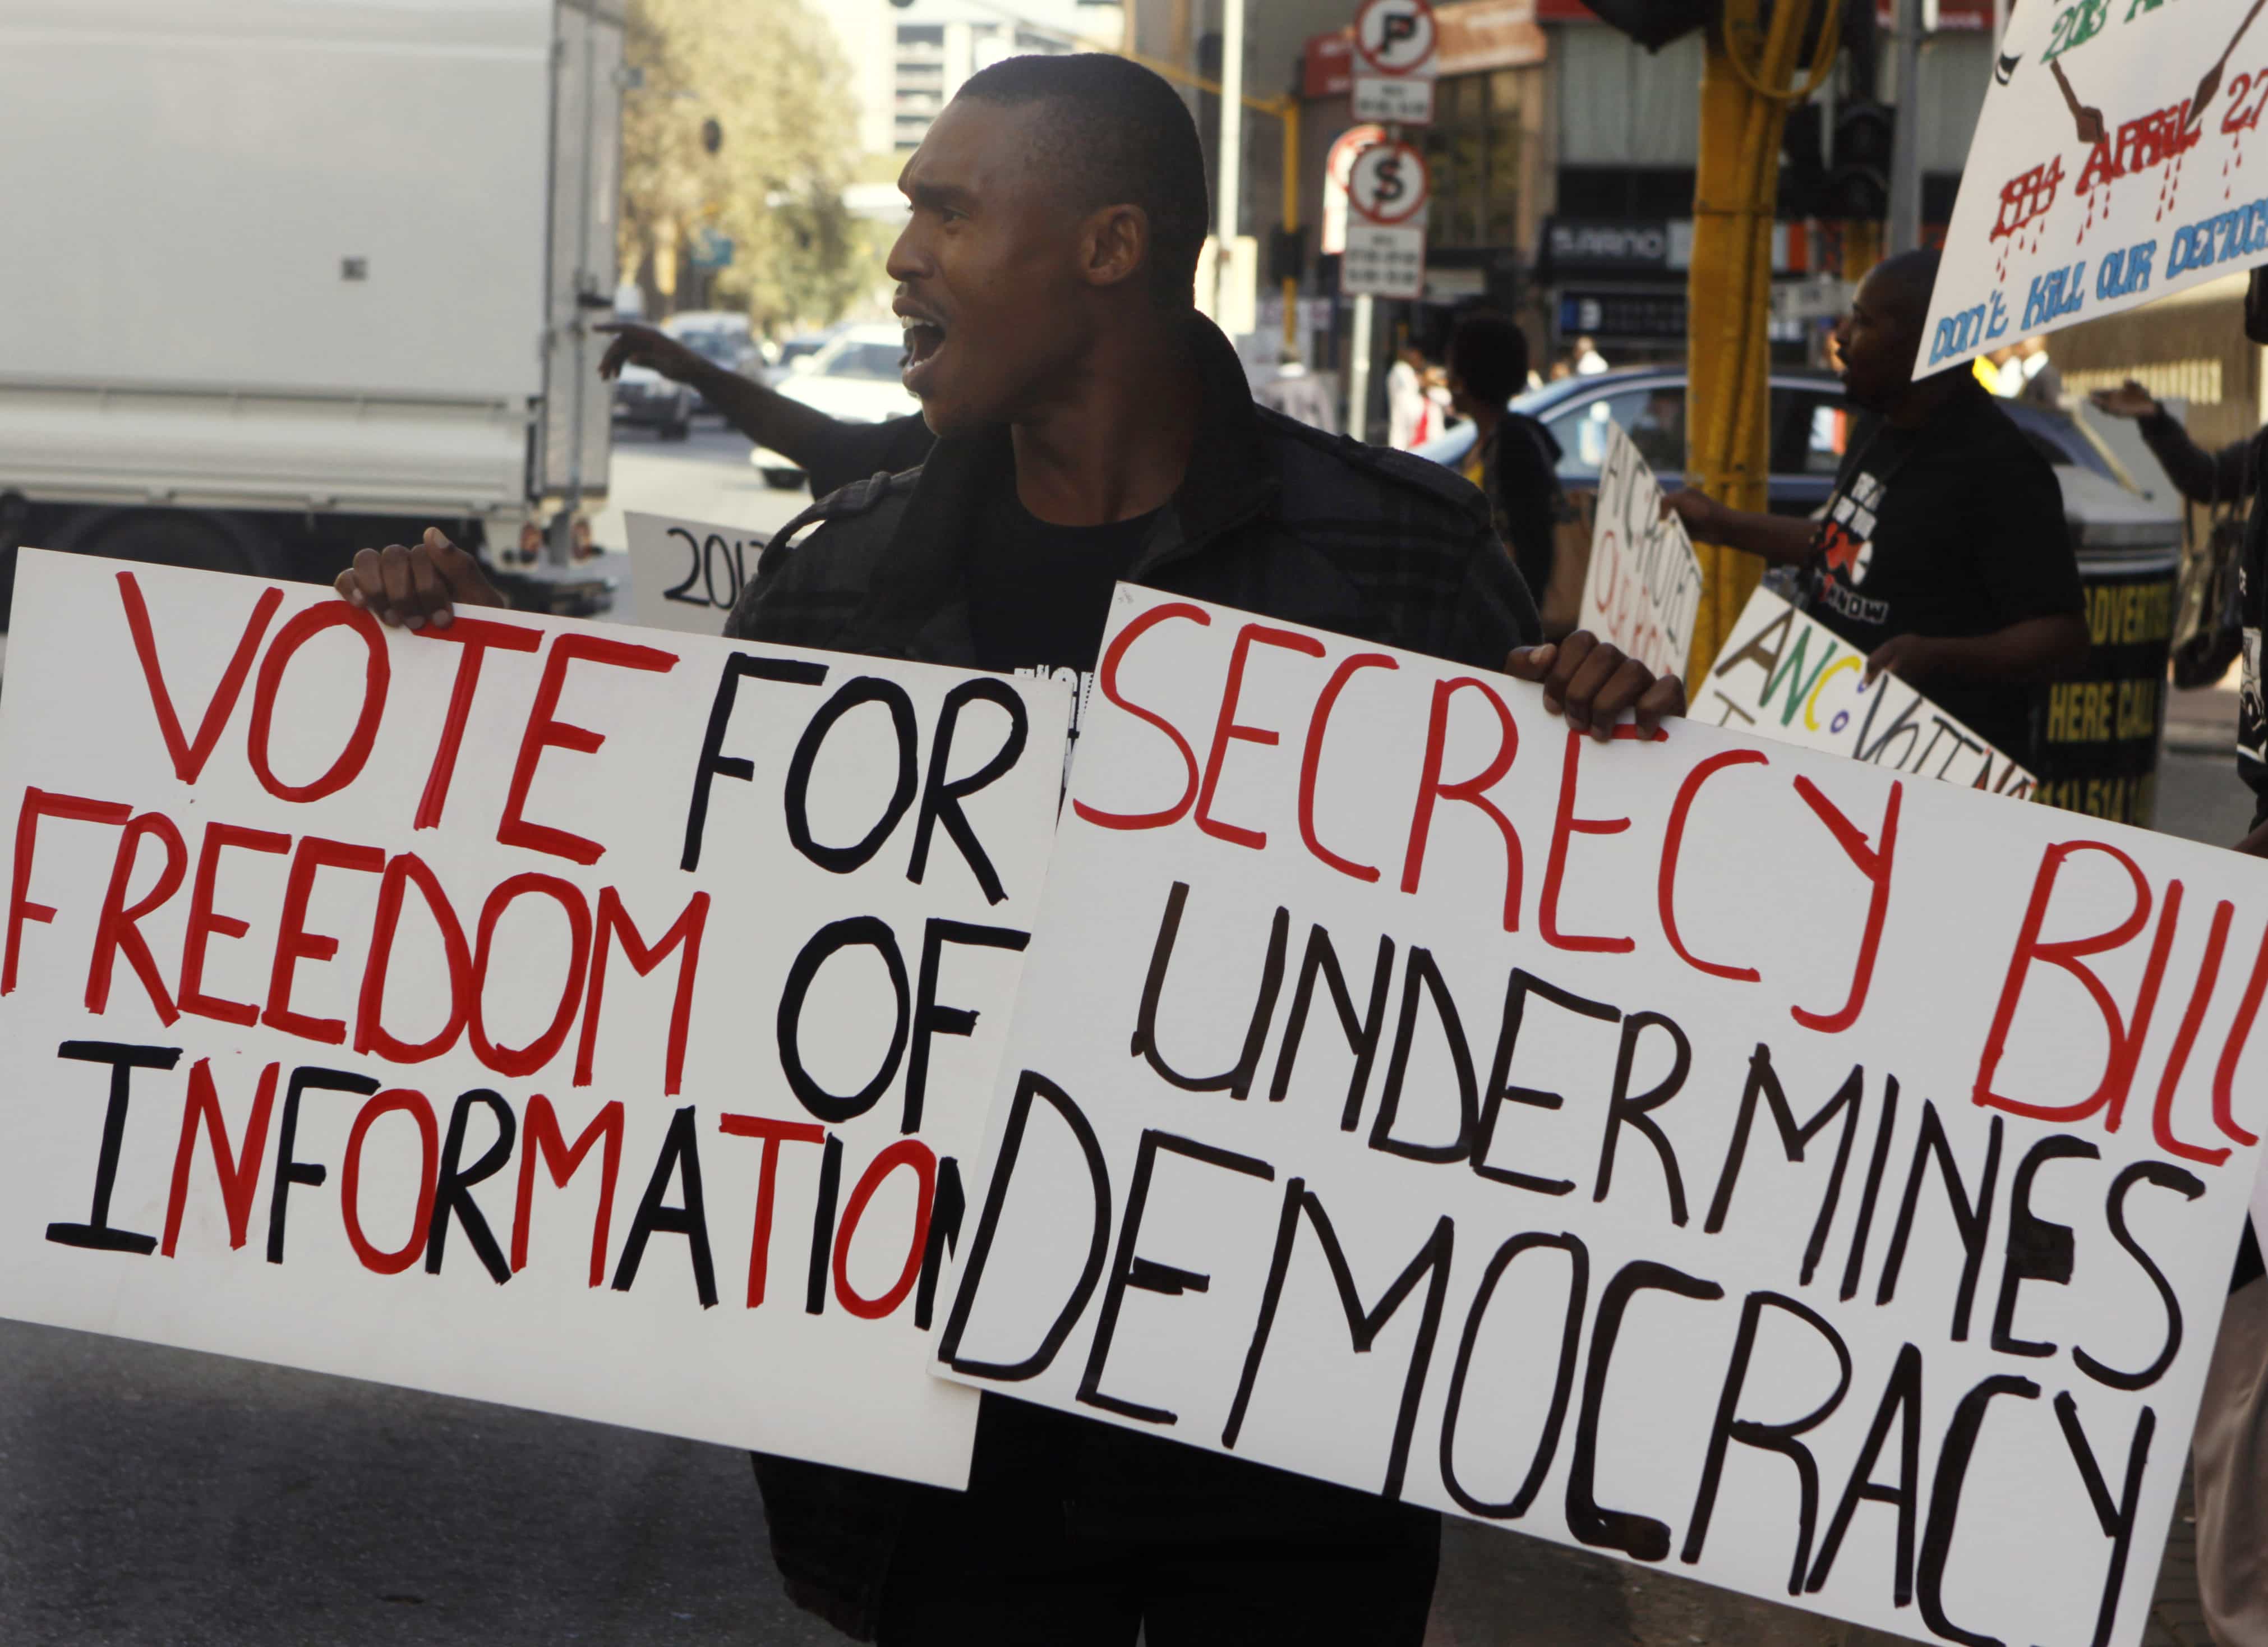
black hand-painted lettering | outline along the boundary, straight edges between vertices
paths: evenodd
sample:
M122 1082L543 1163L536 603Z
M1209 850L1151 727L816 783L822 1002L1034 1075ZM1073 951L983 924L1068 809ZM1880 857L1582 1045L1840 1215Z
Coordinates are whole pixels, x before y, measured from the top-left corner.
M1863 1100L1864 1069L1856 1064L1835 1095L1799 1127L1774 1069L1769 1047L1760 1042L1754 1051L1728 1148L1705 1225L1705 1233L1715 1234L1723 1230L1760 1095L1769 1105L1787 1161L1802 1163L1807 1144L1841 1112L1845 1121L1834 1162L1802 1262L1799 1284L1809 1285L1822 1253L1843 1187Z
M150 1255L158 1246L157 1237L112 1227L109 1215L130 1100L131 1072L137 1067L169 1071L177 1067L183 1049L70 1039L59 1044L58 1058L109 1065L111 1072L88 1221L84 1223L59 1222L48 1223L44 1237L49 1242L81 1249Z
M1318 976L1327 986L1342 1031L1356 1058L1340 1121L1341 1131L1352 1132L1356 1127L1377 1051L1392 974L1395 943L1391 937L1381 937L1366 1010L1359 1016L1328 931L1319 924L1313 926L1300 965L1269 1097L1270 1102L1282 1102L1288 1091Z
M946 1255L956 1252L967 1207L965 1194L954 1156L940 1157L921 1269L917 1287L915 1324L917 1330L929 1331L932 1323L936 1294Z
M1857 1296L1896 1126L1900 1084L1894 1075L1886 1077L1882 1104L1867 1177L1837 1299L1846 1303Z
M2014 1335L2014 1319L2020 1286L2029 1280L2067 1286L2074 1272L2075 1238L2071 1228L2037 1217L2030 1209L2029 1200L2034 1178L2041 1167L2056 1159L2100 1159L2100 1150L2095 1144L2068 1134L2057 1134L2038 1141L2028 1150L2012 1178L2002 1279L1993 1318L1990 1347L1997 1352L2030 1357L2051 1356L2058 1347L2055 1343L2020 1340Z
M989 903L998 904L1006 897L1000 876L965 816L961 803L1014 768L1028 740L1027 713L1021 697L1002 680L980 676L958 684L948 691L941 705L932 742L930 768L923 789L908 875L909 882L922 883L935 825L941 823L976 877ZM960 779L947 780L949 760L961 709L973 700L994 703L1009 715L1009 730L999 749L976 771Z
M1824 1587L1845 1536L1861 1500L1891 1504L1897 1511L1893 1599L1899 1608L1911 1604L1913 1591L1916 1526L1920 1474L1919 1449L1923 1363L1918 1348L1908 1342L1900 1348L1865 1442L1858 1455L1804 1589L1815 1594ZM1874 1482L1871 1478L1893 1422L1900 1423L1899 1473L1895 1486Z
M901 685L880 676L857 676L843 684L810 720L791 760L782 796L790 841L808 860L834 874L845 875L858 869L876 855L914 801L917 786L917 729L910 697ZM843 847L818 843L811 831L808 812L810 782L820 754L833 727L852 710L872 701L886 705L895 734L898 771L893 794L875 823L860 840Z
M1443 1484L1454 1501L1469 1514L1497 1520L1518 1519L1531 1506L1549 1473L1572 1396L1583 1317L1587 1301L1589 1265L1587 1249L1572 1231L1555 1236L1526 1231L1502 1243L1485 1270L1469 1312L1447 1398L1440 1431L1440 1471ZM1522 1252L1540 1248L1563 1249L1569 1255L1571 1266L1559 1356L1551 1400L1527 1474L1516 1492L1507 1500L1490 1503L1473 1494L1461 1480L1454 1461L1455 1441L1467 1382L1479 1333L1502 1274Z
M940 1034L964 1038L974 1034L978 1015L974 1010L941 1005L938 1001L939 974L944 947L948 943L968 947L983 947L1021 953L1030 942L1027 932L932 918L926 923L916 990L901 1133L912 1135L921 1127L930 1063L932 1037Z
M1395 1038L1368 1145L1371 1149L1408 1159L1440 1164L1467 1160L1472 1154L1477 1130L1479 1092L1474 1061L1454 1001L1430 950L1414 945L1406 950L1403 989ZM1393 1136L1416 1034L1422 989L1450 1051L1457 1085L1458 1126L1454 1140L1438 1145L1412 1142Z
M1679 1025L1658 1012L1631 1014L1624 1021L1615 1076L1594 1193L1594 1202L1604 1201L1609 1193L1619 1134L1624 1126L1637 1129L1650 1141L1661 1163L1673 1222L1682 1228L1689 1220L1681 1175L1673 1147L1650 1112L1672 1100L1682 1089L1691 1066L1690 1042ZM1663 1028L1672 1036L1674 1052L1672 1069L1654 1088L1635 1098L1629 1095L1637 1045L1646 1029Z
M1046 1370L1086 1307L1101 1279L1108 1252L1112 1197L1107 1164L1093 1126L1066 1092L1035 1072L1025 1070L1013 1094L976 1235L940 1345L940 1358L961 1373L1006 1382L1027 1380ZM984 1363L961 1357L958 1351L1004 1209L1035 1098L1045 1100L1065 1120L1079 1147L1087 1168L1094 1202L1089 1249L1079 1281L1039 1346L1024 1360L1012 1363Z
M2113 1237L2141 1267L2158 1293L2168 1320L2165 1339L2157 1357L2138 1373L2123 1373L2100 1362L2083 1348L2074 1345L2072 1356L2080 1369L2097 1382L2116 1389L2136 1392L2155 1383L2173 1363L2183 1338L2183 1320L2178 1297L2164 1273L2132 1236L2125 1218L2125 1200L2138 1181L2176 1191L2192 1202L2204 1193L2204 1185L2187 1171L2160 1161L2140 1161L2127 1165L2114 1180L2107 1195L2106 1219Z
M1944 1434L1933 1481L1928 1513L1918 1566L1916 1593L1925 1622L1939 1636L1963 1643L1965 1647L2007 1647L2000 1639L1956 1625L1945 1613L1942 1599L1944 1573L1953 1547L1961 1492L1990 1401L2004 1394L2028 1400L2037 1398L2041 1389L2034 1381L2013 1375L1994 1375L1981 1381L1961 1399Z
M685 1236L698 1301L703 1309L713 1308L718 1301L707 1226L694 1107L689 1104L674 1111L654 1168L627 1236L611 1285L614 1290L630 1292L637 1277L650 1237L656 1232ZM674 1177L681 1180L682 1203L672 1207L663 1200Z
M1622 1016L1618 1008L1578 996L1516 967L1511 974L1490 1079L1482 1104L1471 1162L1474 1172L1491 1180L1545 1195L1558 1196L1572 1193L1576 1186L1572 1179L1547 1178L1487 1163L1503 1103L1512 1102L1550 1111L1561 1109L1565 1096L1555 1091L1509 1084L1509 1076L1530 994L1563 1009L1604 1023L1618 1023Z
M713 779L719 775L744 781L754 781L754 763L746 757L725 757L720 752L735 705L739 682L749 676L787 683L815 686L825 683L828 666L811 660L762 657L736 653L725 660L712 703L688 806L681 868L688 873L698 869Z
M829 1262L836 1237L843 1148L841 1138L831 1133L824 1139L821 1171L814 1208L813 1232L807 1260L806 1312L814 1316L823 1314L828 1291Z
M2139 1496L2155 1425L2154 1409L2143 1406L2131 1442L2122 1491L2115 1503L2081 1424L2073 1395L2060 1391L2053 1400L2054 1410L2102 1531L2112 1545L2091 1647L2106 1647L2110 1641L2132 1543Z
M1971 1310L1991 1222L1995 1185L2003 1140L2002 1117L1992 1118L1986 1155L1976 1196L1971 1200L1933 1103L1926 1099L1905 1188L1877 1289L1876 1306L1887 1305L1894 1296L1921 1192L1925 1157L1933 1159L1965 1255L1949 1333L1954 1342L1966 1341Z
M878 1103L895 1078L912 1033L912 997L903 958L893 929L880 917L864 916L837 920L822 928L807 942L791 967L782 992L776 1021L777 1046L782 1070L799 1102L817 1119L830 1125L841 1125L865 1114ZM824 964L838 951L855 944L873 947L883 960L895 996L894 1030L886 1054L873 1076L854 1094L831 1094L806 1069L800 1050L800 1026L806 993Z
M1122 1215L1116 1258L1104 1291L1097 1323L1076 1397L1079 1402L1149 1423L1169 1427L1178 1421L1175 1413L1107 1394L1100 1386L1126 1289L1132 1288L1168 1296L1208 1290L1211 1276L1138 1257L1136 1250L1158 1154L1163 1151L1224 1170L1272 1182L1275 1170L1265 1162L1155 1129L1145 1129L1141 1136Z
M1697 1302L1714 1302L1725 1296L1720 1284L1688 1275L1665 1264L1642 1259L1625 1265L1603 1287L1597 1309L1565 1492L1565 1519L1569 1531L1585 1545L1622 1550L1636 1560L1651 1562L1665 1559L1672 1545L1668 1525L1637 1512L1602 1509L1595 1501L1595 1477L1601 1411L1613 1356L1631 1299L1641 1290L1666 1291Z
M1755 1291L1744 1299L1737 1335L1712 1429L1701 1481L1680 1559L1688 1565L1699 1560L1721 1480L1727 1448L1733 1443L1779 1453L1794 1465L1799 1484L1797 1539L1787 1585L1790 1595L1801 1595L1818 1512L1819 1484L1816 1460L1799 1438L1836 1412L1850 1389L1853 1363L1845 1340L1820 1314L1796 1299L1768 1291ZM1774 1307L1806 1323L1826 1341L1836 1355L1840 1371L1834 1392L1808 1415L1791 1421L1770 1423L1736 1417L1753 1355L1764 1310Z
M462 1222L465 1235L493 1281L500 1286L512 1279L511 1267L485 1217L470 1193L470 1186L496 1174L512 1158L518 1125L511 1106L494 1089L476 1089L460 1094L453 1107L438 1170L424 1258L427 1273L440 1274L451 1218ZM460 1167L469 1113L475 1104L487 1108L495 1122L496 1136L471 1168Z
M1237 1061L1229 1070L1214 1076L1188 1076L1170 1067L1158 1046L1158 1012L1189 891L1188 883L1177 881L1172 884L1145 979L1129 1055L1143 1058L1160 1078L1179 1089L1194 1092L1225 1091L1239 1102L1247 1098L1256 1077L1285 970L1289 925L1289 912L1280 907L1276 911L1255 1006Z
M379 1089L380 1082L367 1076L316 1067L298 1067L290 1077L279 1126L266 1253L268 1262L278 1264L284 1262L286 1217L291 1186L296 1184L317 1188L327 1182L328 1168L321 1163L300 1162L296 1156L296 1136L303 1094L308 1090L331 1091L362 1097L371 1097Z

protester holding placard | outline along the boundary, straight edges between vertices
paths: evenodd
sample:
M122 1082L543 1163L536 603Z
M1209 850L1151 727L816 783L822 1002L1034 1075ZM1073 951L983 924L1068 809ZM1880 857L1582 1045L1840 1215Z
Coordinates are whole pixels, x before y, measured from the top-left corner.
M2080 663L2089 646L2074 552L2053 471L1965 369L1913 377L1939 255L1920 250L1886 260L1862 281L1836 334L1849 399L1880 419L1852 443L1822 521L1735 511L1690 490L1669 499L1695 536L1802 568L1802 609L1868 654L1867 676L1896 673L2002 750L2021 757L2029 747L2033 689Z
M778 453L806 471L814 499L858 479L918 467L934 440L919 416L907 416L870 424L836 418L709 359L657 328L627 321L602 325L598 329L616 334L599 365L600 377L612 380L626 364L640 365L695 388L737 430L760 446Z
M1550 711L1602 737L1629 712L1648 730L1683 708L1683 688L1584 634L1538 648L1535 610L1475 490L1425 461L1334 439L1256 406L1233 350L1193 308L1193 279L1206 220L1203 152L1188 109L1167 82L1123 59L1079 55L1010 58L972 77L933 124L900 180L913 213L890 258L910 354L905 378L940 440L920 471L845 488L777 536L727 627L740 639L993 668L1094 669L1116 579L1195 599L1212 601L1543 683ZM988 1397L967 1497L770 1457L758 1460L777 1558L798 1601L881 1642L1092 1643L1343 1640L1413 1647L1423 1636L1440 1540L1432 1513ZM491 597L446 550L433 544L372 558L341 584L349 597L404 619ZM1272 744L1279 734L1237 719L1232 704L1217 730L1195 815L1209 831L1237 828L1214 811L1226 754L1237 741ZM1260 691L1276 648L1310 654L1307 637L1263 630L1236 667Z

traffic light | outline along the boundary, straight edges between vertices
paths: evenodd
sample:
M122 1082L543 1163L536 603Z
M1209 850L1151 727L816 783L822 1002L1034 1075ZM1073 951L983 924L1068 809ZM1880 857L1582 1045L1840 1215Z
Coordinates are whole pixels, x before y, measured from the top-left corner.
M1820 104L1807 101L1791 107L1786 114L1781 146L1783 158L1776 215L1784 219L1829 218L1834 215L1829 171L1824 159L1822 112Z
M1862 100L1845 103L1837 112L1834 127L1833 165L1828 179L1829 216L1852 220L1881 219L1888 214L1889 177L1894 143L1894 110L1878 102Z
M1603 21L1652 52L1705 26L1714 8L1709 0L1585 0L1585 4Z
M1304 277L1306 261L1306 236L1304 229L1291 229L1278 225L1270 231L1269 245L1269 282L1278 285L1286 281L1300 282Z

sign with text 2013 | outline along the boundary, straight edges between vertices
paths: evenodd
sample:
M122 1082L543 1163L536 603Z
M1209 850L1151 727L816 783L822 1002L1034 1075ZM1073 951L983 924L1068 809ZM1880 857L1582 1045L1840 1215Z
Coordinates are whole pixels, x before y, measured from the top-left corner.
M1921 370L1945 366L2034 335L2116 312L2268 259L2268 167L2243 164L2261 152L2260 119L2268 104L2268 30L2258 26L2253 0L2046 0L2013 11L1972 142L1924 338Z
M1039 886L1061 781L1063 706L1051 689L956 671L497 612L418 633L387 630L321 589L26 550L0 725L0 810L12 832L0 1011L0 1313L755 1447L951 1485L964 1480L976 1404L927 1374L932 1323Z
M1600 1550L1926 1639L2061 1647L2138 1641L2259 1152L2265 1038L2251 1036L2268 971L2268 875L2250 860L1682 720L1658 743L1572 735L1526 684L1144 590L1121 588L992 1111L985 1171L939 1351L953 1376L1075 1413Z

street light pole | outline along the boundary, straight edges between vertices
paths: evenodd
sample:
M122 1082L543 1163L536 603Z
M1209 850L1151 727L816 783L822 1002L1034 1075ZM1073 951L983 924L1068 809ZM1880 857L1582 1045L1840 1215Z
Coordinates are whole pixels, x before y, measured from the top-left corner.
M1924 0L1896 0L1896 114L1894 129L1887 226L1888 250L1893 255L1918 248L1920 242L1921 196L1919 75L1926 22Z
M1245 0L1224 0L1223 11L1217 236L1215 315L1228 316L1234 274L1233 253L1240 218Z

